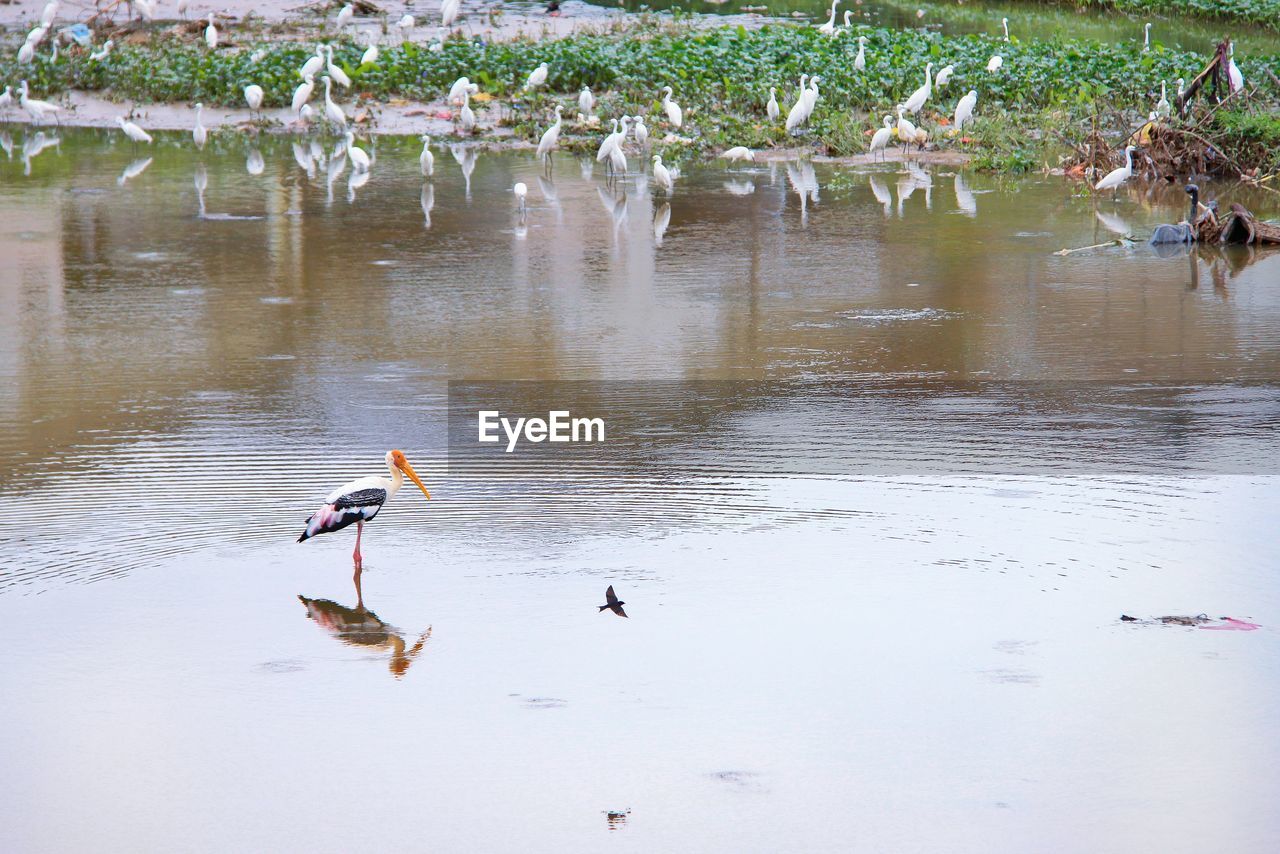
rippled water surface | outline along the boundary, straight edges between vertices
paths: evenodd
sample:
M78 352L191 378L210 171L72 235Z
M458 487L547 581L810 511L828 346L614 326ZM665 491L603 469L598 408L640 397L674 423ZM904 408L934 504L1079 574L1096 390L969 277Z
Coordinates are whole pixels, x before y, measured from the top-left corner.
M530 157L438 148L435 179L423 185L412 141L379 140L368 180L289 142L224 143L195 156L165 134L143 153L109 135L47 129L0 163L0 523L0 756L0 848L7 850L390 850L1269 851L1277 832L1280 584L1275 575L1280 358L1280 252L1202 250L1162 257L1140 242L1155 224L1183 216L1179 188L1138 186L1096 205L1056 178L996 178L940 169L796 163L687 167L671 200L653 197L640 173L611 181L593 164L561 156L548 177ZM365 531L365 574L353 585L350 530L295 544L304 519L334 485L378 470L390 447L403 448L434 495L404 490ZM494 451L470 441L472 410L489 403L528 415L562 406L607 420L605 445ZM1252 619L1262 630L1236 633L1117 620L1197 613ZM1274 218L1274 195L1204 186ZM627 620L596 611L611 583L626 602ZM509 189L518 180L531 188L523 218ZM1140 241L1055 256L1125 234Z

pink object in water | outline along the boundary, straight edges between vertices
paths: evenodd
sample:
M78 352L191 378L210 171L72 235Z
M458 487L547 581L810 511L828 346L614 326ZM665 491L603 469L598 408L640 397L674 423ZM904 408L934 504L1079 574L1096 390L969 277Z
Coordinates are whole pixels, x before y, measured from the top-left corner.
M1229 617L1224 617L1220 623L1211 625L1203 625L1199 628L1210 630L1243 631L1252 631L1260 628L1261 625Z

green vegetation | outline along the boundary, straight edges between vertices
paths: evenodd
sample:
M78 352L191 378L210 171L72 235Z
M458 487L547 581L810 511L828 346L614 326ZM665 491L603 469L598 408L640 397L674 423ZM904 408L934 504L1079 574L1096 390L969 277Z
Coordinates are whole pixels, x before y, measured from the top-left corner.
M1135 14L1156 14L1236 21L1280 30L1280 0L1067 0L1072 6L1110 9Z
M1259 169L1261 174L1280 173L1280 113L1248 113L1223 110L1214 116L1213 127L1220 145L1225 149L1232 151L1238 162L1249 164Z
M1158 48L1143 53L1138 45L1059 40L1005 42L986 35L944 36L932 32L867 29L867 67L863 73L852 70L857 38L829 39L810 27L775 25L753 30L736 27L697 29L641 21L617 33L575 35L558 40L493 42L452 38L438 54L411 44L384 50L376 66L356 68L361 47L339 44L337 57L354 81L354 90L378 98L439 99L457 77L468 74L486 93L508 100L507 121L519 135L532 140L548 120L550 98L567 100L585 84L602 96L601 116L641 113L658 125L660 87L670 83L686 113L685 133L696 147L795 145L780 125L764 118L769 85L777 86L785 114L802 73L820 73L822 98L799 144L817 143L836 154L866 149L865 133L922 83L925 62L956 67L949 85L930 99L923 124L941 141L956 100L971 87L978 92L977 123L964 133L969 146L984 153L992 165L1026 168L1043 163L1045 142L1054 138L1077 139L1089 132L1091 115L1122 110L1136 121L1154 107L1164 80L1172 100L1175 78L1192 78L1208 57ZM40 95L65 89L104 90L118 100L185 101L242 105L242 87L252 82L264 86L268 105L286 106L298 81L296 70L311 53L311 46L292 43L265 44L263 57L255 64L250 50L210 52L189 41L158 40L149 45L120 47L100 64L79 55L19 69L10 53L0 63L0 83L15 83L24 73ZM546 94L529 97L519 90L529 71L545 60L551 71ZM1251 58L1244 71L1254 79L1265 79L1264 67L1280 74L1280 54ZM1004 57L1004 69L993 75L984 71L989 57L997 53Z

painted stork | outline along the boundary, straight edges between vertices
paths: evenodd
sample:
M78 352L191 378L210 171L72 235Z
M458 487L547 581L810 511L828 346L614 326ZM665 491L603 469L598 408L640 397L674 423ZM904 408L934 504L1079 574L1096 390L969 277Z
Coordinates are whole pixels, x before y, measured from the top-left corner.
M354 522L357 526L357 536L353 557L357 572L363 567L360 546L363 523L374 518L385 503L393 497L401 487L406 476L417 485L429 500L430 494L414 470L400 450L391 450L385 458L391 477L371 476L356 479L337 488L326 497L323 506L310 516L297 542L304 541L319 534L341 530Z

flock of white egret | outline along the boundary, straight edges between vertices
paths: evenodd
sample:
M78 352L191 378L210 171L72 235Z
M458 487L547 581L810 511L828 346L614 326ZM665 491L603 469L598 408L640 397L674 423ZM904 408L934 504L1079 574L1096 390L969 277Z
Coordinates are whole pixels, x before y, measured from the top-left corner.
M321 118L310 104L319 78L324 84L323 121L344 140L345 153L358 173L368 171L372 160L356 143L347 112L333 97L334 84L349 90L353 81L335 61L333 44L321 44L296 72L301 81L292 92L289 109L297 125L305 129ZM884 115L883 124L870 138L869 154L883 156L895 138L908 158L913 144L922 150L933 134L916 122L930 99L941 96L956 68L948 64L933 75L934 62L925 64L923 84L893 109L896 115ZM611 130L598 147L596 160L612 173L625 174L628 168L626 145L630 138L645 153L651 133L642 115L611 119ZM794 104L788 110L783 126L789 134L799 133L811 118L820 96L819 75L801 74ZM480 88L465 75L452 84L446 100L456 127L464 134L470 134L478 123L470 101ZM28 62L58 16L59 1L50 0L19 52L19 62ZM670 85L662 87L660 105L668 141L682 142L676 134L684 127L684 111L675 99L675 90ZM57 115L60 105L31 97L27 80L22 80L18 92L18 106L37 124ZM949 134L958 134L974 119L979 92L972 88L955 102ZM554 122L540 135L536 156L543 161L559 146L565 104L556 104ZM661 155L652 154L651 180L668 195L673 194L678 171L663 164ZM593 127L601 122L594 112L596 98L586 86L576 97L578 125ZM1133 174L1132 145L1126 151L1126 163L1099 181L1096 190L1115 189ZM117 117L119 128L133 144L150 144L153 137L130 116ZM833 38L852 30L851 13L846 10L843 27L835 25L839 0L833 0L829 19L817 28ZM260 113L267 92L257 83L245 86L242 93L251 118ZM551 70L545 61L529 72L523 90L530 93L546 85ZM197 102L191 135L196 148L205 146L210 132L202 120L203 105ZM442 31L458 17L459 0L443 0L441 12ZM424 146L420 159L423 175L430 178L434 165L429 136L423 136ZM774 122L782 117L775 86L769 88L765 114ZM754 160L756 154L745 146L733 146L719 156L729 160ZM218 46L219 36L214 15L210 13L203 37L210 50ZM148 21L155 16L154 0L132 0L133 8ZM865 70L868 38L860 35L853 69ZM349 3L340 8L333 22L340 29L351 23L355 12ZM985 65L989 76L1001 73L1006 63L997 53ZM1168 116L1171 109L1162 83L1161 98L1151 116ZM1229 75L1232 90L1243 87L1243 76L1230 58ZM379 53L377 46L371 43L362 56L362 65L377 64ZM12 95L8 86L0 96L0 111L11 107ZM405 30L416 25L412 15L404 15L396 25ZM1144 25L1144 50L1149 49L1151 24ZM1008 17L1001 21L1005 41L1010 41ZM178 13L185 15L187 0L178 0ZM106 56L112 44L108 41L96 55ZM1183 81L1178 79L1178 94L1182 93Z

